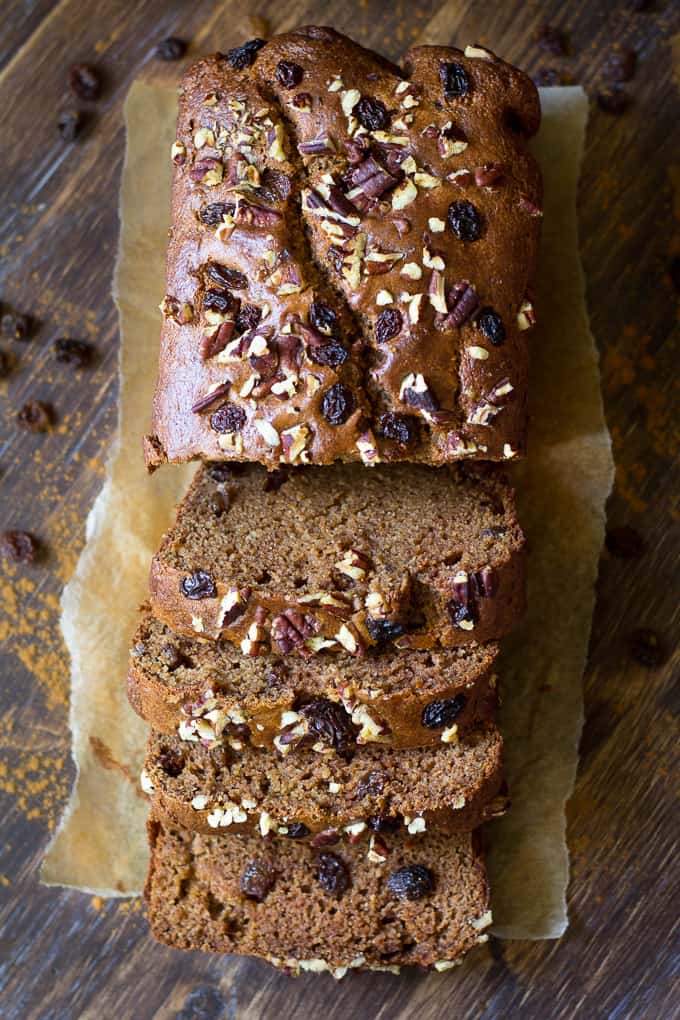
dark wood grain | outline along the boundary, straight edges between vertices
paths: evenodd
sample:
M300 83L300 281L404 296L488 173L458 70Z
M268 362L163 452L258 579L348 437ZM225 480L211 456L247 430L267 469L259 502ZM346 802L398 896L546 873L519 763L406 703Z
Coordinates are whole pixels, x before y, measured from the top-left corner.
M680 33L679 5L659 0L639 14L631 2L396 2L262 3L253 14L269 16L272 31L309 21L329 23L396 58L413 40L463 43L476 39L530 70L553 65L596 94L607 49L615 41L632 45L639 55L630 111L618 118L593 108L581 186L580 229L592 324L601 349L605 403L617 461L617 483L608 508L611 523L633 525L644 539L644 553L633 560L603 554L586 687L586 717L577 787L569 807L569 840L573 857L569 932L556 943L491 942L459 970L446 975L359 975L336 985L327 976L287 980L255 962L175 953L152 943L138 901L101 903L79 893L40 887L37 868L71 783L67 710L68 666L58 632L58 596L83 543L86 514L102 480L102 467L115 425L117 322L109 291L117 240L117 193L123 154L122 101L139 70L172 77L179 69L153 61L156 41L172 33L192 41L191 56L238 43L251 33L242 4L215 0L137 0L15 2L4 4L0 62L2 133L0 302L32 313L38 326L29 344L0 340L17 361L11 378L0 384L0 528L25 527L43 539L45 555L31 567L0 566L2 860L0 864L0 1013L9 1020L87 1018L245 1018L280 1015L377 1017L592 1018L651 1020L680 1016L671 981L678 895L673 780L677 759L677 655L679 530L678 297L667 270L672 255L680 253L680 170L677 149L679 67L672 67L671 37ZM81 142L67 146L55 131L59 111L72 103L64 82L74 60L91 60L105 73L106 87ZM58 334L90 339L98 350L94 366L78 373L54 361L49 342ZM26 434L16 427L15 416L25 399L52 401L58 422L49 436ZM666 660L654 669L635 663L628 650L632 631L651 626L664 637ZM565 29L570 56L556 59L538 48L534 33L546 21Z

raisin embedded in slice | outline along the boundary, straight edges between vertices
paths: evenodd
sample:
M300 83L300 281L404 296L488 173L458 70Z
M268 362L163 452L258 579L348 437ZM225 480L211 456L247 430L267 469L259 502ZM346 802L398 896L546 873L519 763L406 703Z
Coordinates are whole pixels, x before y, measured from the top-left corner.
M350 878L348 870L343 861L335 854L328 852L319 854L318 863L317 879L326 893L340 899L350 885Z
M309 316L309 320L311 325L325 335L331 337L337 336L338 332L338 320L335 311L329 306L321 302L315 301L310 305Z
M361 125L369 131L384 130L389 126L390 120L389 112L383 102L373 97L362 97L354 107L352 111Z
M366 627L372 640L379 645L395 639L403 634L403 628L402 624L386 619L377 619L370 617L366 617Z
M412 901L422 899L431 893L434 887L434 877L430 869L421 865L411 865L402 867L392 872L387 881L387 887L392 894L399 899Z
M454 62L445 62L440 65L440 78L442 82L445 97L448 99L461 97L467 94L470 88L470 83L468 75L464 67L460 63Z
M53 420L53 412L50 404L40 401L29 401L23 405L17 416L17 420L21 426L32 431L39 432L44 432L48 431Z
M325 392L321 404L321 413L328 423L332 425L340 425L347 421L355 409L356 401L353 392L346 386L341 383L336 383Z
M467 604L459 602L454 599L449 602L447 608L452 623L459 629L468 630L472 630L477 620L477 613L474 604L469 603Z
M260 308L255 305L242 305L236 319L236 332L240 334L255 328L258 324L261 318L262 313Z
M421 720L424 727L431 729L442 729L451 725L465 707L466 699L461 693L453 698L429 703L423 710Z
M87 342L66 338L57 338L52 345L57 362L71 365L77 368L84 368L91 362L93 351L93 347Z
M348 758L352 755L356 747L356 739L357 729L352 723L350 715L342 705L324 698L319 698L301 707L298 712L307 720L308 731L314 742L321 741L334 749L339 755Z
M387 816L377 815L368 817L366 821L368 828L377 833L396 833L402 825L402 819L398 816Z
M483 334L493 345L498 346L503 344L506 338L506 331L501 316L492 308L487 306L481 309L476 318L476 323Z
M482 220L478 211L472 203L466 200L454 201L449 207L448 214L448 221L454 233L462 242L474 242L481 236Z
M224 484L231 480L242 472L244 466L236 463L231 464L223 462L207 462L206 466L206 470L211 480L217 484Z
M348 359L349 355L346 349L337 341L333 340L326 344L309 348L309 354L310 360L317 364L335 368L345 363Z
M384 343L398 335L402 328L403 324L403 318L401 312L396 309L386 309L377 316L375 327L375 334L377 343Z
M288 838L297 839L303 838L309 835L310 831L304 823L299 822L295 822L288 825L286 834Z
M210 425L213 430L220 433L231 433L240 431L243 427L246 421L246 413L244 409L233 403L226 402L217 409L210 417Z
M239 270L213 262L208 264L208 274L213 281L225 288L231 290L240 290L247 289L248 285L248 281L245 275Z
M212 226L219 226L223 221L223 216L232 216L235 210L235 206L233 203L219 202L207 204L201 207L199 214L199 218L205 225Z
M178 646L170 642L165 642L161 648L161 656L164 663L169 672L173 672L183 664L184 658Z
M184 767L184 757L182 753L176 749L167 747L161 749L158 755L157 762L159 767L171 778L177 778L181 773Z
M70 69L69 74L69 84L71 89L78 98L87 101L91 101L95 100L99 97L101 90L101 82L99 76L95 70L89 65L82 63L73 65Z
M0 551L4 557L21 564L32 563L36 558L39 548L37 540L28 532L17 530L10 530L3 533L0 539Z
M304 74L303 68L295 62L282 60L276 65L276 76L280 85L289 89L294 87L302 81Z
M160 42L156 49L156 57L164 61L174 61L180 59L186 53L187 45L185 41L176 37L168 37Z
M226 55L227 62L231 68L238 70L242 70L251 66L254 62L258 52L265 44L265 39L256 38L243 44L242 46L230 49Z
M276 876L269 862L263 860L251 859L246 866L241 877L241 889L244 895L259 902L263 902L275 884Z
M235 308L236 300L230 291L217 290L211 289L204 294L203 304L204 308L225 314Z
M418 424L416 420L413 416L395 413L390 412L382 416L379 421L379 429L383 437L394 441L403 446L407 446L412 444L417 440L418 434Z
M381 796L384 790L387 777L385 773L376 771L372 771L364 778L357 783L355 794L357 800L361 800L367 797L375 798Z
M200 600L206 598L214 598L217 594L216 584L212 575L204 571L196 571L193 574L183 578L180 584L180 591L183 596L192 600Z

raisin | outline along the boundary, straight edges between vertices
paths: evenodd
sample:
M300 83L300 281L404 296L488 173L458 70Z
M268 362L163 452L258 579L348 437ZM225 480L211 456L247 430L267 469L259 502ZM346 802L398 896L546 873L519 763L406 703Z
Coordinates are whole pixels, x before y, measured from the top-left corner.
M403 866L392 872L387 881L387 887L392 894L399 899L412 901L422 899L432 892L434 885L434 878L432 872L424 866L420 865Z
M236 319L236 332L240 334L255 328L259 323L262 314L261 309L256 306L247 304L241 306Z
M299 822L295 822L288 825L286 834L288 838L297 839L303 838L309 835L310 831L304 823Z
M30 401L24 404L17 417L18 423L23 427L32 431L39 432L44 432L48 431L53 420L53 412L50 405L41 401Z
M275 884L276 876L269 862L252 858L248 863L241 876L241 889L244 895L258 902L263 902Z
M328 852L319 854L318 863L317 879L326 893L340 899L350 885L350 878L348 870L343 861L335 854Z
M605 112L616 115L623 113L628 107L631 101L629 95L621 88L616 87L600 91L597 95L597 102L600 108Z
M187 49L187 45L185 41L176 37L168 37L160 42L156 49L156 57L164 61L174 61L183 57Z
M341 756L349 759L355 750L357 729L352 723L350 715L342 705L324 698L319 698L303 706L299 710L307 721L309 734L312 738L314 743L318 740L332 748Z
M224 484L231 480L242 471L243 466L239 464L230 464L223 462L208 462L206 466L206 470L211 480L217 484Z
M330 425L340 425L347 421L355 409L356 403L354 395L350 389L341 383L336 383L325 392L321 404L321 413Z
M204 295L203 304L204 308L224 314L234 309L236 304L236 300L230 291L209 289Z
M651 629L645 628L635 629L631 635L630 650L633 659L641 665L652 668L661 665L666 657L664 645L659 635Z
M292 469L290 465L285 465L267 473L263 486L264 492L277 492L289 478Z
M398 816L387 816L377 815L368 817L366 821L368 828L377 833L396 833L402 825L402 819Z
M334 340L326 344L316 347L310 347L309 352L309 356L312 361L317 364L335 368L345 363L348 359L349 355L346 349L337 341Z
M445 97L448 99L461 97L467 94L470 88L470 83L468 75L465 69L460 63L454 62L441 63L439 71Z
M71 89L78 98L87 101L91 101L95 100L99 97L101 90L101 83L99 75L90 65L84 64L75 64L70 68L69 75L69 84Z
M223 221L223 217L233 215L236 206L232 203L218 202L207 204L201 207L199 214L199 218L205 225L212 226L219 226Z
M179 648L174 644L167 642L161 646L161 655L166 667L169 672L173 672L183 664L184 658Z
M240 431L243 427L246 421L246 413L244 409L233 403L226 402L217 409L210 417L210 425L213 430L220 433L231 433Z
M12 368L12 360L9 354L0 348L0 379L8 376Z
M355 106L352 111L361 125L369 131L384 130L389 126L390 120L389 112L383 102L373 97L362 97Z
M402 624L386 619L378 619L370 617L366 617L366 627L371 638L376 644L382 644L395 639L403 634L404 629Z
M379 428L381 433L384 438L392 440L403 446L407 446L412 444L418 439L418 424L416 420L413 416L395 413L388 413L381 417L379 423Z
M212 514L216 517L221 517L227 509L228 505L222 493L216 492L211 499L209 504L209 508Z
M423 726L430 729L438 729L450 726L465 707L466 699L464 695L460 694L450 699L435 701L426 705L422 713L421 720Z
M226 55L227 62L231 68L238 70L242 70L251 66L254 62L258 52L265 44L265 40L259 38L255 38L238 47L229 50Z
M550 25L545 25L540 28L536 34L536 39L539 45L542 50L555 56L561 56L566 54L567 50L567 43L565 34L559 29Z
M302 81L304 74L303 68L295 62L282 60L276 65L276 76L280 85L288 89L295 87Z
M336 828L330 828L316 833L312 837L309 841L310 848L315 849L336 844L340 841L340 831Z
M634 77L636 67L636 53L631 48L616 44L611 49L605 63L603 71L603 75L606 80L615 83L619 83L627 81Z
M361 800L368 796L372 798L378 797L383 793L386 779L385 773L373 771L357 783L355 794L357 800Z
M447 608L452 623L459 629L472 630L477 620L477 613L475 605L462 603L454 599L449 602Z
M474 242L481 236L482 220L478 211L472 203L466 200L454 201L449 207L448 214L448 221L454 233L462 242Z
M261 179L263 188L275 191L275 195L272 195L270 200L275 201L277 197L284 202L290 195L292 190L292 181L290 177L284 173L267 167L262 173Z
M3 314L0 320L0 333L5 337L16 340L25 340L29 337L30 331L30 321L28 316L18 313L8 311Z
M84 119L81 113L75 109L70 109L62 112L59 116L57 124L59 132L64 141L73 142L80 132L83 126Z
M398 335L402 328L403 324L403 320L401 312L396 309L386 309L378 315L375 326L375 334L377 343L384 343Z
M243 290L248 288L248 281L246 277L243 273L236 269L213 262L208 264L208 274L213 281L225 288L231 290Z
M17 530L10 530L3 533L0 540L0 550L5 557L17 563L25 564L33 562L38 554L39 546L37 540L28 532Z
M337 337L338 333L338 320L335 311L327 305L321 302L314 301L310 306L309 315L310 324L326 336Z
M91 362L93 351L92 347L88 342L65 338L57 338L52 344L56 359L58 362L80 368L86 367Z
M607 529L605 539L606 548L614 556L625 559L638 558L644 551L644 543L638 532L630 526L621 526L614 528Z
M200 600L206 598L214 598L217 594L216 584L212 575L204 571L197 571L193 574L183 578L180 584L180 591L183 596L192 600Z
M160 768L171 778L177 778L181 773L184 767L184 757L182 753L176 749L172 748L162 748L158 756L157 761Z
M492 526L482 530L481 535L481 539L495 539L503 537L507 532L507 527L500 525L496 526Z
M498 346L502 345L506 338L506 331L501 316L492 308L488 306L481 309L476 318L476 324L483 334L493 345Z

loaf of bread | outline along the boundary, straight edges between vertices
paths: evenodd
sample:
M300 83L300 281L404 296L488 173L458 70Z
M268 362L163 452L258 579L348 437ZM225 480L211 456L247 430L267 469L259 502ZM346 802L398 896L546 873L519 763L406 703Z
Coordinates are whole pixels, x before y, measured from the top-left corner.
M436 748L395 749L377 742L350 748L343 754L325 755L308 748L293 754L243 746L234 751L225 741L210 747L182 740L178 735L151 733L144 768L142 786L151 796L156 813L174 823L206 833L216 829L303 838L323 833L325 839L368 835L372 824L416 834L432 829L445 832L468 831L505 810L502 768L503 741L495 726L486 723L458 742L456 734Z
M320 652L362 654L368 647L428 648L494 640L507 633L524 611L524 539L516 518L512 489L495 472L470 465L431 469L421 465L384 465L369 471L359 464L287 469L274 475L260 467L218 464L200 469L152 563L150 585L153 614L176 632L235 642L245 654L292 653L308 657Z
M497 681L493 670L498 650L494 643L434 651L370 652L363 656L317 656L311 659L282 655L247 656L228 642L201 641L176 635L153 617L145 607L133 642L128 673L128 696L135 711L159 732L178 733L181 738L211 746L223 740L236 749L243 745L286 749L286 753L312 745L320 752L345 753L358 744L378 742L395 747L436 745L454 735L461 737L481 721L492 718L497 702Z
M265 842L255 837L203 836L152 818L148 826L151 857L145 893L152 933L160 941L175 948L250 955L262 958L290 973L330 971L339 979L351 969L397 971L401 965L416 965L442 971L454 965L468 949L488 939L484 931L491 923L488 886L478 838L474 833L450 838L427 834L417 840L381 836L379 848L368 852L365 843L313 850L282 839Z
M541 176L525 142L539 127L538 93L530 79L483 48L416 47L399 68L330 29L309 27L199 61L183 79L176 141L173 146L174 179L159 371L151 431L145 442L147 465L196 459L260 461L271 468L283 464L327 464L337 460L448 462L465 458L504 460L525 453L527 330L535 320L531 296L541 213Z

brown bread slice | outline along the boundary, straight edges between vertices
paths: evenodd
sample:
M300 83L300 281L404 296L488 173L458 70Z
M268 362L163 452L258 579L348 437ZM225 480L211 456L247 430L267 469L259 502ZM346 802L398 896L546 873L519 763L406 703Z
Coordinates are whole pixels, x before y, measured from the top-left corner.
M495 645L468 645L454 650L368 652L363 658L349 655L319 656L306 660L296 656L246 656L228 642L212 642L178 636L152 616L148 606L143 608L131 650L128 675L128 697L135 711L159 732L177 732L184 739L211 745L225 739L236 750L245 742L257 747L277 747L284 753L313 744L320 752L376 741L398 747L434 745L465 733L482 720L491 719L496 706Z
M263 837L273 833L295 839L324 832L324 841L368 835L373 826L417 833L434 829L447 832L470 830L505 808L504 797L498 798L502 783L502 738L496 728L488 723L468 735L465 740L428 748L393 749L375 743L358 748L354 754L326 756L309 749L283 757L277 752L246 746L236 753L223 743L211 748L184 741L174 735L151 733L141 786L152 796L155 812L173 823L208 833L219 828L230 832L259 831Z
M369 646L393 642L398 649L444 647L495 640L510 630L524 609L524 538L517 522L512 489L492 468L450 467L437 470L418 465L378 466L370 470L360 465L335 465L324 468L297 468L273 477L256 464L234 468L217 464L200 469L152 563L150 585L153 614L177 632L231 640L252 656L274 651L308 656L321 649L360 655Z
M446 970L474 945L486 941L485 929L491 922L488 885L478 836L474 832L451 837L428 834L417 840L386 837L381 841L387 852L382 860L370 859L364 843L317 851L278 840L263 842L256 837L203 836L151 818L148 828L151 856L145 895L154 938L175 948L257 956L291 973L330 971L339 979L349 970L394 969L407 964Z

